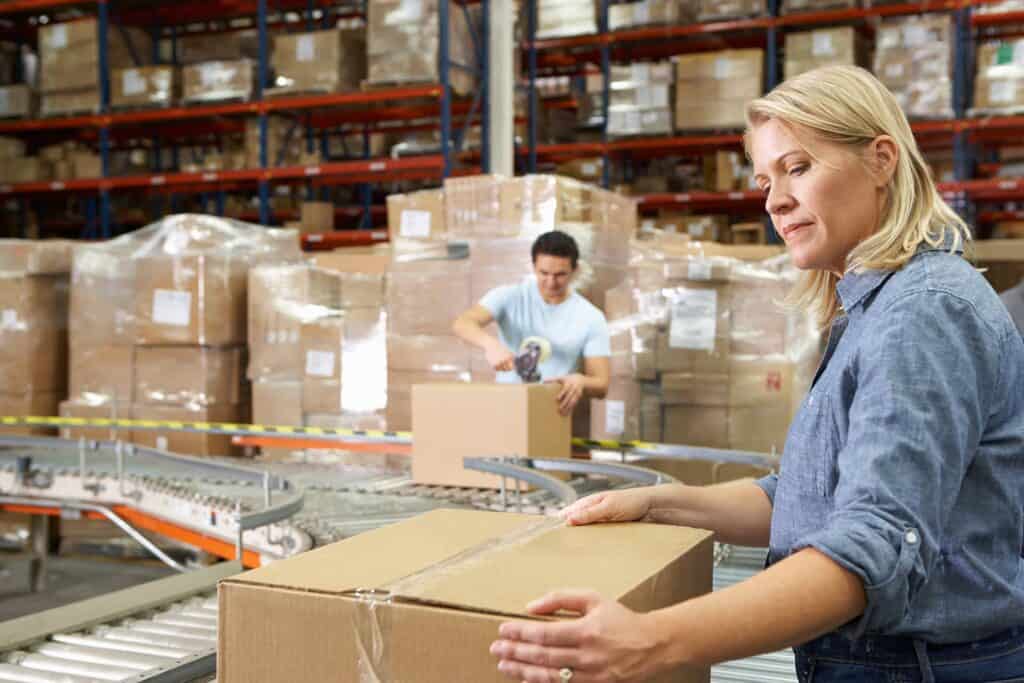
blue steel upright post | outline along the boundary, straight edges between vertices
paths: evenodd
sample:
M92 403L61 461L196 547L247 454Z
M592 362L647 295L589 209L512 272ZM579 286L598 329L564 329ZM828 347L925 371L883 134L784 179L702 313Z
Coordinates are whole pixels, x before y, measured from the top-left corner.
M98 77L100 88L100 111L105 114L109 112L110 98L110 85L108 64L107 39L109 24L109 8L107 0L98 0L98 24L97 28L98 50ZM110 147L109 126L105 123L99 130L99 149L101 161L101 178L108 178L110 170ZM111 238L111 206L109 190L101 188L100 195L100 211L101 233L103 238Z
M971 9L969 5L956 10L954 16L955 39L953 93L953 109L956 120L965 118L969 109L973 83L974 46L971 34ZM965 181L973 176L975 163L975 151L968 138L968 132L958 127L953 133L954 177L956 181ZM969 225L975 225L976 207L974 203L966 193L960 193L954 202L954 207Z
M602 187L607 188L610 183L610 165L607 150L610 101L610 86L611 82L610 67L610 46L607 40L602 40L600 51L602 78L602 143ZM605 36L609 31L609 0L601 0L601 4L598 28L600 35Z
M490 59L490 0L481 0L480 48L478 55L478 70L481 83L480 87L481 95L481 173L490 173L491 166L490 159L490 73L489 69Z
M770 90L780 83L778 45L776 22L771 22L766 31L766 90ZM768 0L768 11L771 18L779 17L780 9L780 0Z
M536 87L537 71L536 29L537 25L537 0L527 0L527 26L528 88L528 142L527 173L535 173L537 165L537 144L538 106L537 91Z
M256 89L256 100L262 102L268 70L268 63L267 0L258 0L258 12L257 16L259 41L258 70ZM259 154L261 171L265 171L269 167L268 154L268 126L267 115L265 111L261 111L259 117ZM260 224L269 225L271 221L270 208L269 183L265 177L261 177L258 184L259 192L259 205Z
M439 23L438 40L438 68L441 91L440 112L441 123L440 140L441 152L443 163L443 177L448 177L451 171L451 160L450 156L452 127L451 116L450 66L449 51L449 0L439 0L438 5L438 19Z

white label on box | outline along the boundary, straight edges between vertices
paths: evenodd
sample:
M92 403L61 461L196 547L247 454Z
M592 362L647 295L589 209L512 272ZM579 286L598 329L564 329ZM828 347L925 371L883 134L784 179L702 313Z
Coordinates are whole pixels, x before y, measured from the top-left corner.
M202 64L198 67L202 88L208 88L218 86L228 79L224 77L224 71L218 61L213 63Z
M606 400L605 403L606 410L605 419L605 431L610 434L617 435L622 435L625 431L625 401Z
M812 54L815 56L831 56L835 54L832 38L831 34L825 33L814 33L812 37Z
M650 106L653 108L665 108L669 106L669 85L657 86L651 88L651 102Z
M306 374L315 377L332 377L334 374L335 362L335 353L327 351L308 350L306 357Z
M4 309L0 315L0 328L7 329L16 329L18 325L18 317L16 309Z
M990 81L989 88L989 100L994 103L1009 103L1014 101L1016 92L1015 82L1010 80Z
M146 81L139 70L135 69L127 69L122 74L122 88L124 95L128 96L141 94L146 91Z
M431 223L431 214L427 211L406 209L402 211L400 225L400 236L410 238L428 238L430 235Z
M587 177L595 177L598 173L598 167L596 163L590 162L586 162L581 164L581 170L583 175Z
M298 37L296 44L296 60L300 62L306 62L313 61L314 57L314 40L312 35L303 35Z
M168 449L168 440L166 436L161 435L156 438L156 450L167 451Z
M714 66L714 79L725 79L729 77L731 73L731 60L727 57L720 57L715 59Z
M650 64L646 63L633 63L631 77L635 83L642 84L647 83L650 79Z
M190 325L191 301L191 293L172 290L156 289L153 295L153 322L157 323L184 327Z
M913 24L909 24L904 27L904 42L906 47L917 47L925 44L927 40L927 31L924 26Z
M670 348L680 348L713 351L715 344L715 337L717 318L717 292L713 290L699 290L678 288L672 303L669 344Z
M694 260L689 262L688 267L688 279L693 280L710 280L712 276L712 265L709 261L699 260Z
M636 3L633 7L633 25L641 25L649 23L650 19L650 13L648 4L645 0L645 2Z
M50 35L49 47L53 49L62 49L66 47L68 43L67 26L63 24L58 24L53 26Z

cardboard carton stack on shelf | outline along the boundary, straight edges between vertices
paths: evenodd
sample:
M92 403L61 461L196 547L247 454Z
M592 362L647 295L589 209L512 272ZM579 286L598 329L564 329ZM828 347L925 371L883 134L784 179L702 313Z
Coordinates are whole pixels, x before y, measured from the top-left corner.
M678 130L740 128L745 125L745 106L748 101L762 95L764 51L757 48L682 55L676 60L676 90L675 125Z
M111 74L110 104L113 109L126 109L160 107L171 107L177 103L181 95L181 83L180 72L176 67L168 65L149 66L112 69Z
M613 4L609 6L609 30L614 31L638 27L654 25L675 25L691 23L696 19L697 9L697 2L693 0L641 0L637 2Z
M394 249L388 288L389 316L388 347L389 393L388 412L390 429L410 428L411 386L425 382L492 381L496 378L481 351L471 349L452 334L451 326L457 316L497 286L518 284L533 274L529 248L538 235L551 230L562 230L576 238L581 254L575 288L601 308L605 292L625 279L630 237L636 230L636 210L634 201L569 178L538 175L515 178L476 176L446 180L444 189L389 197L389 223Z
M386 250L365 249L357 253L320 254L310 262L263 265L250 270L249 341L251 353L247 375L253 383L253 421L261 424L350 429L384 429L387 398L385 280L389 257Z
M99 81L99 49L98 24L95 19L89 18L69 22L52 24L39 28L39 66L41 99L40 112L43 116L98 112L100 106ZM107 32L107 65L111 69L139 66L134 62L133 55L149 55L151 51L150 39L146 33L136 28L120 27Z
M201 62L183 67L182 76L183 100L187 103L196 103L222 101L247 100L253 96L255 80L255 63L247 59L232 59L228 60Z
M787 33L785 39L785 54L784 77L789 78L822 66L841 65L866 66L868 52L866 43L853 26L823 28L802 32Z
M50 416L56 414L67 387L68 277L70 266L71 243L59 241L0 240L0 415L21 416ZM0 433L25 435L53 433L51 429L34 427L2 428Z
M778 307L792 281L793 273L769 265L719 255L735 249L664 237L651 242L634 244L634 264L629 281L608 294L608 311L613 343L613 381L607 399L592 404L592 434L594 438L629 439L781 453L789 422L809 384L817 361L820 339L809 319Z
M360 83L366 76L366 48L365 31L361 29L331 29L317 32L284 34L275 36L269 63L275 75L274 87L268 91L268 95L281 95L291 93L326 93L358 90Z
M698 20L703 22L763 16L767 13L767 3L763 0L698 0Z
M596 33L598 29L597 16L597 3L593 0L539 0L537 4L537 38L542 39L591 34Z
M267 116L267 167L302 165L320 162L319 151L311 154L307 153L304 129L285 117L279 116ZM256 116L246 119L243 145L244 165L239 168L260 168L260 121ZM231 147L232 160L237 163L237 147Z
M1017 38L978 45L976 57L977 68L972 114L1015 114L1024 109L1024 39Z
M783 0L780 4L780 13L784 15L806 12L814 12L831 9L852 8L860 6L860 0Z
M479 13L476 7L469 7L466 13L459 4L446 0L369 0L366 36L368 83L377 86L416 83L435 83L439 81L438 56L440 30L438 2L448 2L448 43L450 60L472 68L476 61L469 21L479 24ZM471 93L475 86L475 78L472 72L458 66L450 69L450 85L457 94L464 95Z
M72 307L72 396L61 413L74 416L115 416L158 421L241 422L249 420L249 396L245 378L248 268L260 264L299 259L296 234L204 215L173 215L143 229L105 243L80 247L75 256ZM134 443L191 455L232 454L230 437L208 434L138 429L129 436Z
M949 118L953 116L952 101L952 86L953 30L951 18L946 14L927 14L918 16L882 20L876 35L876 49L874 61L874 73L893 93L908 118Z
M671 134L673 129L671 90L674 79L672 63L665 61L612 66L609 76L610 85L607 131L609 135L616 136ZM603 87L603 77L599 74L589 74L585 80L586 95L579 112L583 123L600 123L602 115Z
M0 118L28 118L35 115L38 104L38 98L32 88L25 84L0 85Z

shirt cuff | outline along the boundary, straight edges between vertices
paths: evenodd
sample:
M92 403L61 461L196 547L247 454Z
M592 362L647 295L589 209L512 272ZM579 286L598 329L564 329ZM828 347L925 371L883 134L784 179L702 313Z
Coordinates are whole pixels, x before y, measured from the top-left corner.
M921 537L917 528L909 527L897 533L882 531L863 521L850 520L833 524L828 528L803 539L793 551L811 547L827 556L843 568L855 574L863 581L867 603L863 614L840 630L852 638L859 638L868 633L883 633L902 621L913 595L912 583L920 585L913 575L916 566L922 577L924 573L920 558Z
M774 506L775 495L778 483L778 474L775 472L753 482L763 490L769 499L770 503Z

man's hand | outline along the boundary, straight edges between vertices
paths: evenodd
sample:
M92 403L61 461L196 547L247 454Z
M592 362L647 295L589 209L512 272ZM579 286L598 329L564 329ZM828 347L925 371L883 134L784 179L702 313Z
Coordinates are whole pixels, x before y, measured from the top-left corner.
M582 683L607 682L611 683L640 682L668 666L664 641L671 634L660 634L650 617L631 611L616 601L604 599L592 591L565 590L551 593L527 606L530 612L538 615L553 614L561 609L583 614L580 619L553 622L521 621L503 623L499 630L499 639L490 646L490 653L499 658L498 669L506 676L517 681L548 683L559 679L559 671L565 667L572 671L572 681Z
M560 413L564 416L571 415L575 407L584 394L585 386L585 377L577 373L551 379L549 382L554 383L558 383L562 386L556 398L559 406Z
M514 361L515 355L499 341L495 339L492 344L488 345L485 353L488 362L495 371L513 371L515 368Z

